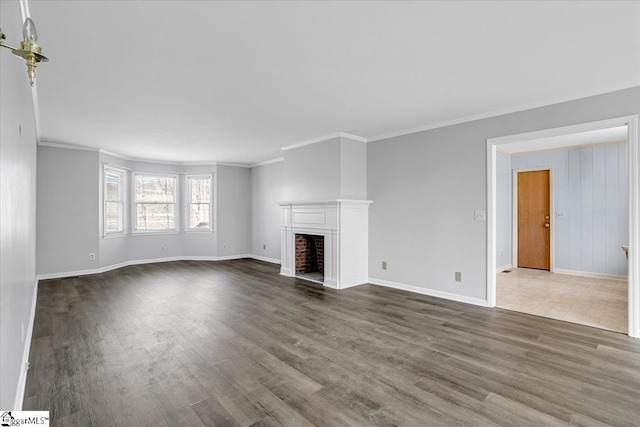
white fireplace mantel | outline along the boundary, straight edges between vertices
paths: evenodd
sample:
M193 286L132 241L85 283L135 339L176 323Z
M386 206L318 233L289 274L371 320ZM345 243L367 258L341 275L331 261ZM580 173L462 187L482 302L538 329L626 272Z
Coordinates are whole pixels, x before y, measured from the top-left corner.
M368 209L372 201L368 200L335 199L333 200L303 201L284 201L279 203L281 210L281 275L295 277L295 234L319 235L324 237L324 286L339 289L343 289L368 282Z

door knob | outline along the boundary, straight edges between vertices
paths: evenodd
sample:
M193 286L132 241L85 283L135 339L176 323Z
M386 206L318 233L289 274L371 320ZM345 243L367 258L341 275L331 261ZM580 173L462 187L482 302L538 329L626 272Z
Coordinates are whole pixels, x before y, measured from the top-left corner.
M545 223L545 227L548 228L550 227L550 224L549 223Z

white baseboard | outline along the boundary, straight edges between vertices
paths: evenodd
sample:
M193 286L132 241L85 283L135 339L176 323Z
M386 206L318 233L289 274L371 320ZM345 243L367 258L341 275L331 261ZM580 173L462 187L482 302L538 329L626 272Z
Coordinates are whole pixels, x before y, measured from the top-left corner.
M18 411L22 410L26 386L27 373L29 368L29 361L30 347L33 333L37 300L38 286L38 280L36 280L34 286L34 290L31 307L29 322L25 339L23 353L21 368L18 385L13 410Z
M496 273L500 273L506 270L511 269L513 268L512 264L506 264L502 266L498 268L497 267Z
M573 270L561 269L554 268L553 273L554 273L586 277L599 278L604 279L624 281L628 279L627 276L613 275L598 273L589 272Z
M277 264L281 264L281 262L279 259L271 258L253 254L247 256L249 257L258 260L271 263Z
M159 258L149 259L133 260L115 264L95 269L54 273L41 274L37 276L37 280L44 280L78 276L102 273L127 266L136 265L177 261L220 261L250 258L254 258L254 255L244 254L238 255L212 256L183 256Z
M369 283L382 286L398 289L421 294L470 304L484 307L488 306L487 301L482 299L441 291L394 282L373 278L369 278Z

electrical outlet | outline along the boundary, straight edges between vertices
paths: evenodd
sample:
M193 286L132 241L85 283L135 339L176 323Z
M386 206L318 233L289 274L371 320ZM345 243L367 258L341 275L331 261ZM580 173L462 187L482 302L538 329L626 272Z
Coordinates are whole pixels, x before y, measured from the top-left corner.
M263 250L266 250L266 244L263 244Z
M475 211L474 214L474 220L477 221L485 221L486 219L486 212L484 211Z
M95 260L95 253L90 253L89 255L89 259L92 261Z
M386 261L382 261L382 268L383 270L387 270L387 263Z
M458 282L462 282L462 273L460 272L455 272L455 281Z
M160 251L164 251L165 247L164 245L160 245Z
M223 249L226 249L227 245L226 243L223 243Z
M565 217L565 212L556 212L556 218L560 219L564 219Z

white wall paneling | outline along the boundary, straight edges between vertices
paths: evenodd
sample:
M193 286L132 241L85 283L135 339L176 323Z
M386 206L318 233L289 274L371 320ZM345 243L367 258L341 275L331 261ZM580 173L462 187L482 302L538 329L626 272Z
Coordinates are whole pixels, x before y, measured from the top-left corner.
M598 121L503 137L487 139L488 228L487 241L487 293L489 306L495 306L495 275L497 240L498 190L496 169L497 163L496 149L502 144L529 140L548 136L569 134L624 125L628 125L628 143L576 148L572 149L511 156L511 168L530 166L542 163L552 164L555 172L553 182L556 189L555 217L557 232L554 237L556 252L556 268L563 272L572 272L611 277L627 276L629 292L629 335L637 338L640 328L640 310L638 266L638 222L640 218L639 207L638 166L637 115ZM619 247L628 240L629 256L628 262ZM558 212L565 214L558 219Z
M552 200L553 254L552 261L554 269L600 274L615 277L627 275L627 261L621 247L628 244L628 237L627 150L626 142L605 145L581 147L510 155L510 163L513 170L533 169L548 165L552 170ZM499 176L497 181L498 201L498 216L506 196L502 190L507 182L504 176ZM497 229L498 235L497 258L505 244L500 238L505 225L499 219ZM517 235L515 225L512 240L516 244ZM517 264L515 246L513 266ZM514 180L513 189L515 195L516 185ZM514 197L514 219L516 217Z

